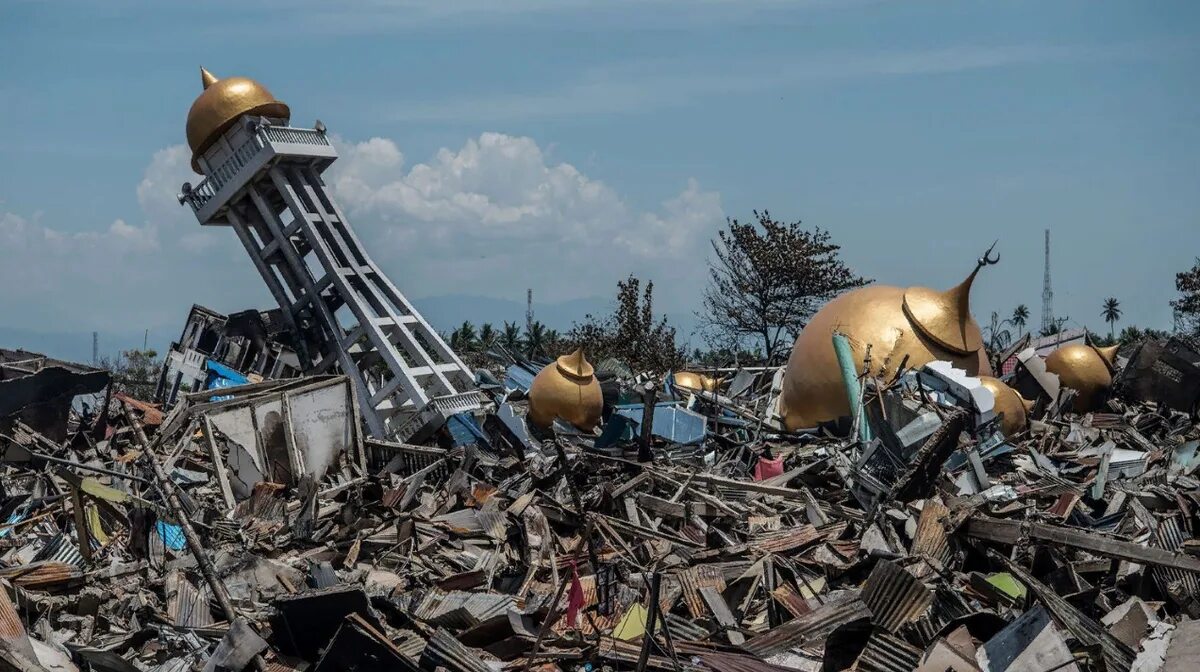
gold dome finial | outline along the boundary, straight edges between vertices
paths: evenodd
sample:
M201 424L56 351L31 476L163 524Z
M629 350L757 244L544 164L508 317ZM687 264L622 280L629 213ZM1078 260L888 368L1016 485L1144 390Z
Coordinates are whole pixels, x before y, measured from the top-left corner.
M202 86L205 90L218 81L218 78L213 75L213 74L202 66L200 67L201 74Z
M980 268L999 262L999 255L992 257L994 242L985 254L977 260L977 265L967 278L953 288L941 292L923 287L911 287L905 290L903 308L906 315L921 333L941 346L957 354L964 355L974 352L983 347L981 334L977 324L971 319L970 304L970 291Z
M1105 347L1093 346L1096 351L1109 367L1110 371L1115 369L1116 365L1116 358L1120 345L1113 345Z
M571 353L558 357L555 362L547 365L535 376L528 393L529 407L527 418L533 425L546 429L552 426L555 418L560 418L582 430L589 431L599 423L603 409L603 397L599 382L595 377L592 365L588 363L581 348Z
M586 359L582 348L577 348L574 352L559 357L556 361L557 368L565 374L578 378L586 378L591 377L594 373L594 368Z
M217 78L205 69L201 67L201 78L204 89L193 103L187 117L186 132L188 143L193 152L192 167L196 172L201 172L198 159L243 115L260 116L286 120L290 118L290 110L286 104L277 100L264 86L253 80L243 77Z

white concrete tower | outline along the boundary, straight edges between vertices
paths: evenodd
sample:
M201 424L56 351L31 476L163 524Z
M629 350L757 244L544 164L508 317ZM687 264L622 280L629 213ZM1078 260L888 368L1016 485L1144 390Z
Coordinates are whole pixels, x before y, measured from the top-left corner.
M470 371L371 259L322 180L322 173L338 157L319 120L312 129L289 127L290 110L263 86L245 77L219 79L201 68L203 91L190 108L187 123L187 138L193 153L192 168L206 177L195 187L184 183L179 199L190 207L201 224L232 227L300 340L298 354L305 373L344 372L355 382L361 410L372 436L405 441L433 431L452 414L477 409L481 401Z

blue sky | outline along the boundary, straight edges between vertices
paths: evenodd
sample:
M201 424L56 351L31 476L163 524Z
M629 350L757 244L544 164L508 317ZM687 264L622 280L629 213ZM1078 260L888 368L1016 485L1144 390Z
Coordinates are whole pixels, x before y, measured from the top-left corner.
M686 315L698 305L708 240L726 216L749 217L754 208L829 229L856 270L885 283L948 286L958 281L994 238L1003 259L977 282L976 317L1025 303L1039 320L1044 227L1053 229L1056 308L1077 324L1103 329L1099 305L1110 294L1122 301L1126 323L1169 327L1174 275L1200 255L1200 93L1200 5L1193 2L915 2L740 0L575 0L307 2L7 1L0 8L0 281L20 289L0 292L0 327L54 331L127 330L178 326L192 301L230 311L271 301L230 231L200 228L173 199L187 172L183 128L203 64L219 76L251 75L291 105L296 126L323 120L344 151L329 181L377 259L412 296L471 295L521 300L527 285L546 303L611 295L616 279L631 272L655 281L663 310Z

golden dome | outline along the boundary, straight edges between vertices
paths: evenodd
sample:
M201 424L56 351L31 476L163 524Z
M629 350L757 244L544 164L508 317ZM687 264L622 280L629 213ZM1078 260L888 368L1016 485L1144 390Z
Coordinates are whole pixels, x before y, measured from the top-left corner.
M192 167L195 172L201 172L197 160L241 115L255 115L286 119L290 118L290 110L286 104L275 99L267 89L256 81L242 77L232 77L219 80L205 69L201 68L203 91L192 104L187 117L186 132L188 143L193 152Z
M693 390L700 390L708 392L714 392L722 381L697 372L682 371L673 373L674 384L680 387Z
M857 370L862 372L868 344L871 348L871 375L888 376L894 374L907 354L907 367L914 368L936 360L946 360L971 375L990 375L991 370L981 341L979 327L969 313L969 291L978 268L962 283L945 293L918 287L905 289L887 285L872 285L846 292L831 301L815 314L796 340L787 365L780 402L780 412L788 429L811 427L849 414L848 400L832 343L834 330L845 334L849 339Z
M1095 410L1099 405L1104 391L1111 385L1116 353L1118 346L1100 348L1092 345L1075 343L1061 347L1047 356L1045 362L1047 370L1059 376L1060 384L1078 391L1073 408L1080 413Z
M529 410L527 419L536 426L546 429L551 427L555 418L559 418L584 431L590 431L599 423L603 408L603 400L600 386L594 375L594 368L585 358L581 348L572 353L559 357L556 361L543 368L535 377L529 391Z
M996 378L989 376L979 376L980 381L984 387L991 391L995 399L994 413L1002 414L1001 429L1003 434L1010 437L1025 429L1028 423L1028 414L1032 407L1033 402L1025 399L1014 389Z

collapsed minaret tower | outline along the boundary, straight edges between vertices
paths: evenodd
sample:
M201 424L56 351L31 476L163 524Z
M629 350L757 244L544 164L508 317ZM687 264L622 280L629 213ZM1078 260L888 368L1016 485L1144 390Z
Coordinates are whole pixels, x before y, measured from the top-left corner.
M187 138L193 152L192 169L206 177L195 187L184 183L179 199L190 207L201 224L233 228L297 336L302 369L311 375L339 371L353 379L362 413L372 436L403 441L433 430L452 414L477 409L481 401L470 371L371 259L320 176L338 157L319 120L312 129L289 127L290 109L256 81L240 77L219 79L201 68L203 91L188 111Z

